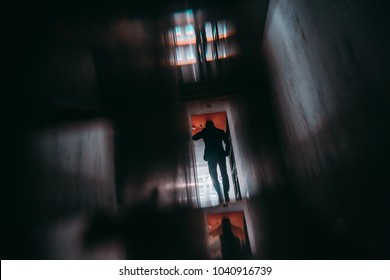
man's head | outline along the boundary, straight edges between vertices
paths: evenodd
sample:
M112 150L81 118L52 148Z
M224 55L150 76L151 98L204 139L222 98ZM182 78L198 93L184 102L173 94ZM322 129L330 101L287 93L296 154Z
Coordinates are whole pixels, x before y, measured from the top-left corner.
M222 226L222 230L224 234L232 234L232 226L231 222L229 218L224 217L221 222Z
M209 120L207 121L206 122L206 128L213 128L214 126L214 125L213 121Z

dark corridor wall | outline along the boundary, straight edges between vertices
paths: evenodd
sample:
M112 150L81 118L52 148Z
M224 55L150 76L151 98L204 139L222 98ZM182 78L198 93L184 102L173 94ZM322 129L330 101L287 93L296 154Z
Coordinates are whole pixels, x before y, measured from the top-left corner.
M175 187L179 166L185 166L179 171L185 174L188 133L186 115L178 102L175 82L171 71L164 63L164 48L161 41L161 33L166 25L159 11L156 15L148 14L148 9L136 9L131 3L120 5L95 4L94 9L70 2L69 8L59 9L52 6L41 9L38 4L33 8L15 6L11 8L6 19L9 27L6 33L6 83L1 85L6 93L3 100L7 107L7 119L4 123L4 155L2 165L5 177L1 187L2 227L2 258L61 258L98 258L100 253L83 251L83 240L92 218L103 213L109 216L119 208L124 216L125 209L146 200L152 189L161 188L160 196L169 205L177 202ZM109 247L106 258L126 258L122 251ZM115 235L115 227L111 227L109 220L108 225L110 238ZM170 214L166 218L170 222L182 214ZM196 218L199 222L195 227L203 231L202 219ZM133 252L133 259L138 256Z
M388 52L390 48L388 32L389 25L386 4L381 1L347 1L274 0L270 3L263 44L264 55L269 67L272 81L273 100L278 117L284 157L293 188L292 192L299 204L309 217L307 222L320 225L320 231L327 232L346 239L356 251L353 257L372 258L390 257L389 207L390 203L388 170L389 150L389 67Z

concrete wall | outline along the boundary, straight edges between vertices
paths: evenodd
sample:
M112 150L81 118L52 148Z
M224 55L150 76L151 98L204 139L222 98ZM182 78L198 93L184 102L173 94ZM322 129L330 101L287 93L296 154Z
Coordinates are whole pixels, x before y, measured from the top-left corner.
M101 212L108 213L115 213L117 209L113 151L113 130L110 122L100 119L80 122L73 122L61 123L25 131L18 136L14 135L14 143L9 146L13 159L9 164L9 172L6 177L7 187L2 198L4 210L4 251L5 256L19 258L61 258L84 258L86 252L82 246L84 230L88 227L86 218ZM93 253L87 257L94 258Z
M152 190L159 189L159 206L175 205L181 194L176 188L179 183L186 187L187 178L179 178L188 171L186 165L187 141L186 137L188 130L182 107L178 104L174 80L171 72L162 65L161 30L158 19L137 20L115 14L122 14L122 10L110 13L106 6L101 15L93 18L76 9L70 18L61 13L23 13L10 20L14 49L10 51L8 71L11 77L4 104L13 109L6 122L5 169L6 178L2 192L2 228L6 229L2 241L2 252L6 258L95 258L104 255L115 258L126 258L128 254L117 250L117 246L111 243L86 251L83 238L97 218L104 226L96 231L97 235L108 230L109 240L117 233L116 220L119 214L105 220L99 215L110 215L117 207L117 197L123 209L146 203ZM202 219L196 218L200 225L199 229L203 229ZM104 245L105 239L99 239Z
M113 129L109 122L102 120L89 121L63 124L40 131L33 135L30 143L31 147L31 156L30 163L33 170L31 184L39 187L39 199L43 207L42 211L58 212L64 214L83 211L90 212L99 209L110 211L116 211L116 198L114 174L113 141Z
M363 1L346 1L272 0L270 4L263 42L263 52L268 64L271 78L273 98L279 120L285 159L289 175L294 187L293 192L301 207L310 211L311 220L315 220L329 230L337 224L345 225L347 237L364 257L370 256L383 257L388 252L389 238L387 224L389 199L387 171L384 164L388 161L389 149L389 136L386 132L389 118L388 107L389 103L388 60L389 41L385 31L388 26L383 6Z

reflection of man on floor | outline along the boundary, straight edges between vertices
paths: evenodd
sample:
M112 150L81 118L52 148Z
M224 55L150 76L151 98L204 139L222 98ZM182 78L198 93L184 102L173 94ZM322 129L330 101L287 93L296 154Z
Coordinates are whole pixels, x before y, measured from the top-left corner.
M228 137L224 131L215 127L213 121L207 121L206 126L202 131L194 135L192 139L196 141L203 138L205 145L204 160L208 162L208 167L211 178L215 189L218 195L220 204L223 202L223 197L221 192L221 188L218 179L217 166L218 164L221 174L225 200L225 202L229 202L229 189L230 189L228 177L225 157L227 156L222 144L223 141L227 147L228 145Z
M233 234L232 226L231 222L229 218L223 218L222 221L222 233L220 236L221 246L221 250L223 259L241 259L242 257L242 251L241 246L240 239Z

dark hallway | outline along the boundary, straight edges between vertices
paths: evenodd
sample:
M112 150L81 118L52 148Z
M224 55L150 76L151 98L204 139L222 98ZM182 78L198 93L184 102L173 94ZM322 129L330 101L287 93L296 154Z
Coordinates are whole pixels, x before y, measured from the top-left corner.
M253 259L390 259L389 122L389 35L388 4L383 1L341 0L323 1L301 0L248 0L232 1L208 0L127 1L117 0L94 3L61 0L53 4L9 4L5 9L3 97L3 137L1 203L1 259L219 259L223 257L220 239L223 219L229 219L229 229L241 243L236 258ZM211 184L203 154L203 142L190 140L193 133L203 130L207 117L227 133L230 143L227 159L230 187L230 203L221 206Z

